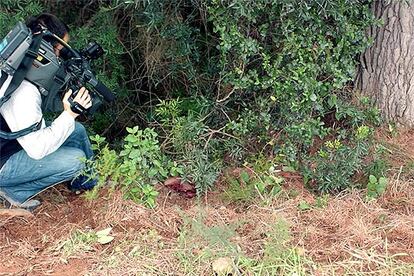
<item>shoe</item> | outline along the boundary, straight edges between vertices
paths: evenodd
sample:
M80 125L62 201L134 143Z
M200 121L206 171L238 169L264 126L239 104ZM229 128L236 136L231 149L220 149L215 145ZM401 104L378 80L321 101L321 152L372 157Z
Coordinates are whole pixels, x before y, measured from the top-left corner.
M91 190L95 187L97 183L97 179L90 179L86 176L79 176L79 177L75 179L69 184L68 183L68 187L72 192L79 193L82 191L87 190Z
M20 203L14 200L7 195L4 191L0 190L0 197L4 199L6 207L10 207L13 206L32 211L42 204L41 203L39 200L30 199L22 203Z

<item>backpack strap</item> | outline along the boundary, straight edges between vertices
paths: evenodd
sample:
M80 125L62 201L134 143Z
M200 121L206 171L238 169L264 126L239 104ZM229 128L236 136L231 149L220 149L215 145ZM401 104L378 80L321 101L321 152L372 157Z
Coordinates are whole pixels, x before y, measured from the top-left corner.
M1 74L0 81L0 87L2 87L4 83L7 79L8 78L8 74L2 71L3 73Z
M14 132L9 132L1 131L0 129L0 138L8 140L13 140L26 135L32 132L39 130L41 128L42 118L40 121L28 127L18 131Z
M7 101L9 100L13 92L20 86L32 64L37 55L43 35L42 33L34 36L30 46L23 59L19 66L15 72L10 83L5 92L2 98L0 98L0 107ZM41 125L42 119L40 121L26 128L16 132L8 132L0 131L0 137L4 139L15 139L25 135L29 133L40 129ZM7 78L7 74L3 73L0 81L2 81L2 86ZM5 78L2 77L5 76Z
M53 78L53 83L49 90L47 95L43 97L42 104L42 110L45 111L58 112L63 110L63 106L60 97L57 97L58 93L66 82L65 77L66 79L66 72L64 64L62 63L58 70Z

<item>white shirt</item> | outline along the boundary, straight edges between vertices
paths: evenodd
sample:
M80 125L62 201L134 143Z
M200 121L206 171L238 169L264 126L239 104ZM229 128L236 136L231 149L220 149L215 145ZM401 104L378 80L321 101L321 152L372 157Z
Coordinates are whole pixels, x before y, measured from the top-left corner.
M29 156L34 159L40 159L44 157L58 149L70 135L73 131L75 126L75 122L73 117L68 112L64 111L52 122L51 126L46 127L41 108L42 99L39 91L36 86L24 79L22 84L13 92L9 100L5 102L0 109L0 113L7 123L12 132L21 130L29 126L42 120L41 129L35 131L17 139L19 143ZM4 94L12 79L9 75L7 79L0 89L0 99ZM0 70L0 77L2 73Z

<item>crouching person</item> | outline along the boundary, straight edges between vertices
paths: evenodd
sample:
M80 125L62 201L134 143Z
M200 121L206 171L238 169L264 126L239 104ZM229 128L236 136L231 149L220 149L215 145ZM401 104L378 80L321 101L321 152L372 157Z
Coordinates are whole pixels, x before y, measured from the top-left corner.
M41 204L38 200L31 199L36 195L55 184L72 180L70 188L74 190L91 189L95 184L97 180L91 180L84 176L80 175L85 165L85 159L91 159L93 155L88 137L84 127L74 120L80 115L71 110L71 106L68 101L71 91L66 92L62 101L64 111L47 127L42 115L42 96L37 86L25 79L0 108L0 127L2 131L11 132L19 131L38 122L42 123L39 129L14 140L0 138L0 196L11 205L32 210ZM67 26L52 14L42 14L26 22L32 32L40 27L46 28L67 42L69 38ZM79 91L73 101L87 109L91 106L91 98L88 91L83 87ZM3 96L13 77L4 72L0 72L0 98ZM50 41L57 56L62 47L57 41Z

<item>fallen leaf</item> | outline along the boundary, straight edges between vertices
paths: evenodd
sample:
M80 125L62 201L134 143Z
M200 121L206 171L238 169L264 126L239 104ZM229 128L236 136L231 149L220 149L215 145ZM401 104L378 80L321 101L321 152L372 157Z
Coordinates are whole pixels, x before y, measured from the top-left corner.
M108 236L104 235L106 236L98 236L97 242L101 244L106 244L111 242L114 238L113 236Z
M111 227L104 229L96 232L96 235L99 236L108 236L110 233L112 229Z

